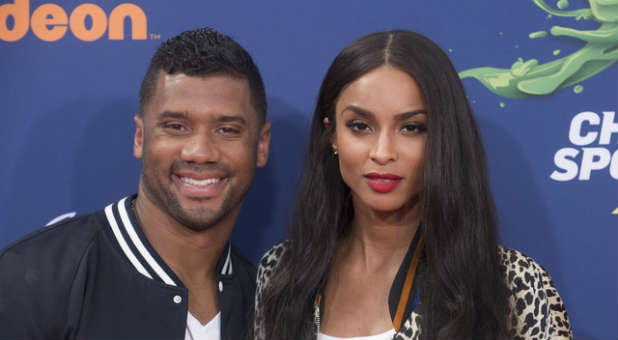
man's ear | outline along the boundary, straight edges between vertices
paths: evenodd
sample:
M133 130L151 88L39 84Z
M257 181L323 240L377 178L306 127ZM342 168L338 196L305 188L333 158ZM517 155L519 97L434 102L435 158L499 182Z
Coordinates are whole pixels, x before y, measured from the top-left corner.
M260 131L258 142L257 151L257 159L256 166L261 167L265 166L267 162L269 154L270 143L271 129L271 123L267 121L263 125Z
M133 153L136 158L141 159L143 155L143 140L144 138L143 133L144 129L143 124L144 126L143 117L139 114L134 115L134 119L136 126L134 137Z

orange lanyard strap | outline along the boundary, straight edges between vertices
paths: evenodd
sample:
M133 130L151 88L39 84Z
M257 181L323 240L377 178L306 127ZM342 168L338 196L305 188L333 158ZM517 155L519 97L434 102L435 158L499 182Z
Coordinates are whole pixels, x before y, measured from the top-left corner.
M406 308L410 295L412 288L416 271L423 247L423 240L421 236L415 248L413 257L410 264L404 283L395 316L393 320L393 325L396 332L398 332L401 327L403 321L404 315Z

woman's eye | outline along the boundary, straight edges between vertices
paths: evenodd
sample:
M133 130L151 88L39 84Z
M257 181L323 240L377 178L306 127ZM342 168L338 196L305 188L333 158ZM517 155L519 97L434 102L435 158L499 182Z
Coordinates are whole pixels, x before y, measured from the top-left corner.
M402 127L402 132L406 134L418 134L423 132L426 131L426 126L422 124L414 123L410 123L412 124L407 124Z
M347 123L345 125L353 131L358 132L365 132L370 131L370 126L367 124L361 121L351 121Z

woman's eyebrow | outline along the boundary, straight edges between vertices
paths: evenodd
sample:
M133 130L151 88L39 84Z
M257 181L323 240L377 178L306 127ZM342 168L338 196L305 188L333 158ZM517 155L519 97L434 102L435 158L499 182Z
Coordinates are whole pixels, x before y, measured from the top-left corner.
M349 105L344 108L341 112L342 113L348 110L352 111L364 117L369 119L374 117L374 113L372 112L353 105ZM410 118L415 115L420 114L427 114L427 111L424 109L420 109L407 112L397 114L394 116L396 120L405 120Z
M411 111L402 113L395 115L395 119L398 120L405 120L410 118L415 115L420 114L427 114L427 111L424 109L419 109L417 110Z
M366 118L371 118L375 115L372 112L361 108L354 105L348 105L343 110L342 109L340 114L344 114L342 113L349 110Z

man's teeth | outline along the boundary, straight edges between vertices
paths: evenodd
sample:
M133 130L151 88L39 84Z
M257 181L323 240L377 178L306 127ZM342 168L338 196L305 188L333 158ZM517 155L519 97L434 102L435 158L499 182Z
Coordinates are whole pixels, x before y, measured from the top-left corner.
M222 179L218 178L212 178L201 180L196 180L191 178L185 177L180 177L181 181L185 183L197 186L205 186L214 184L220 181Z

